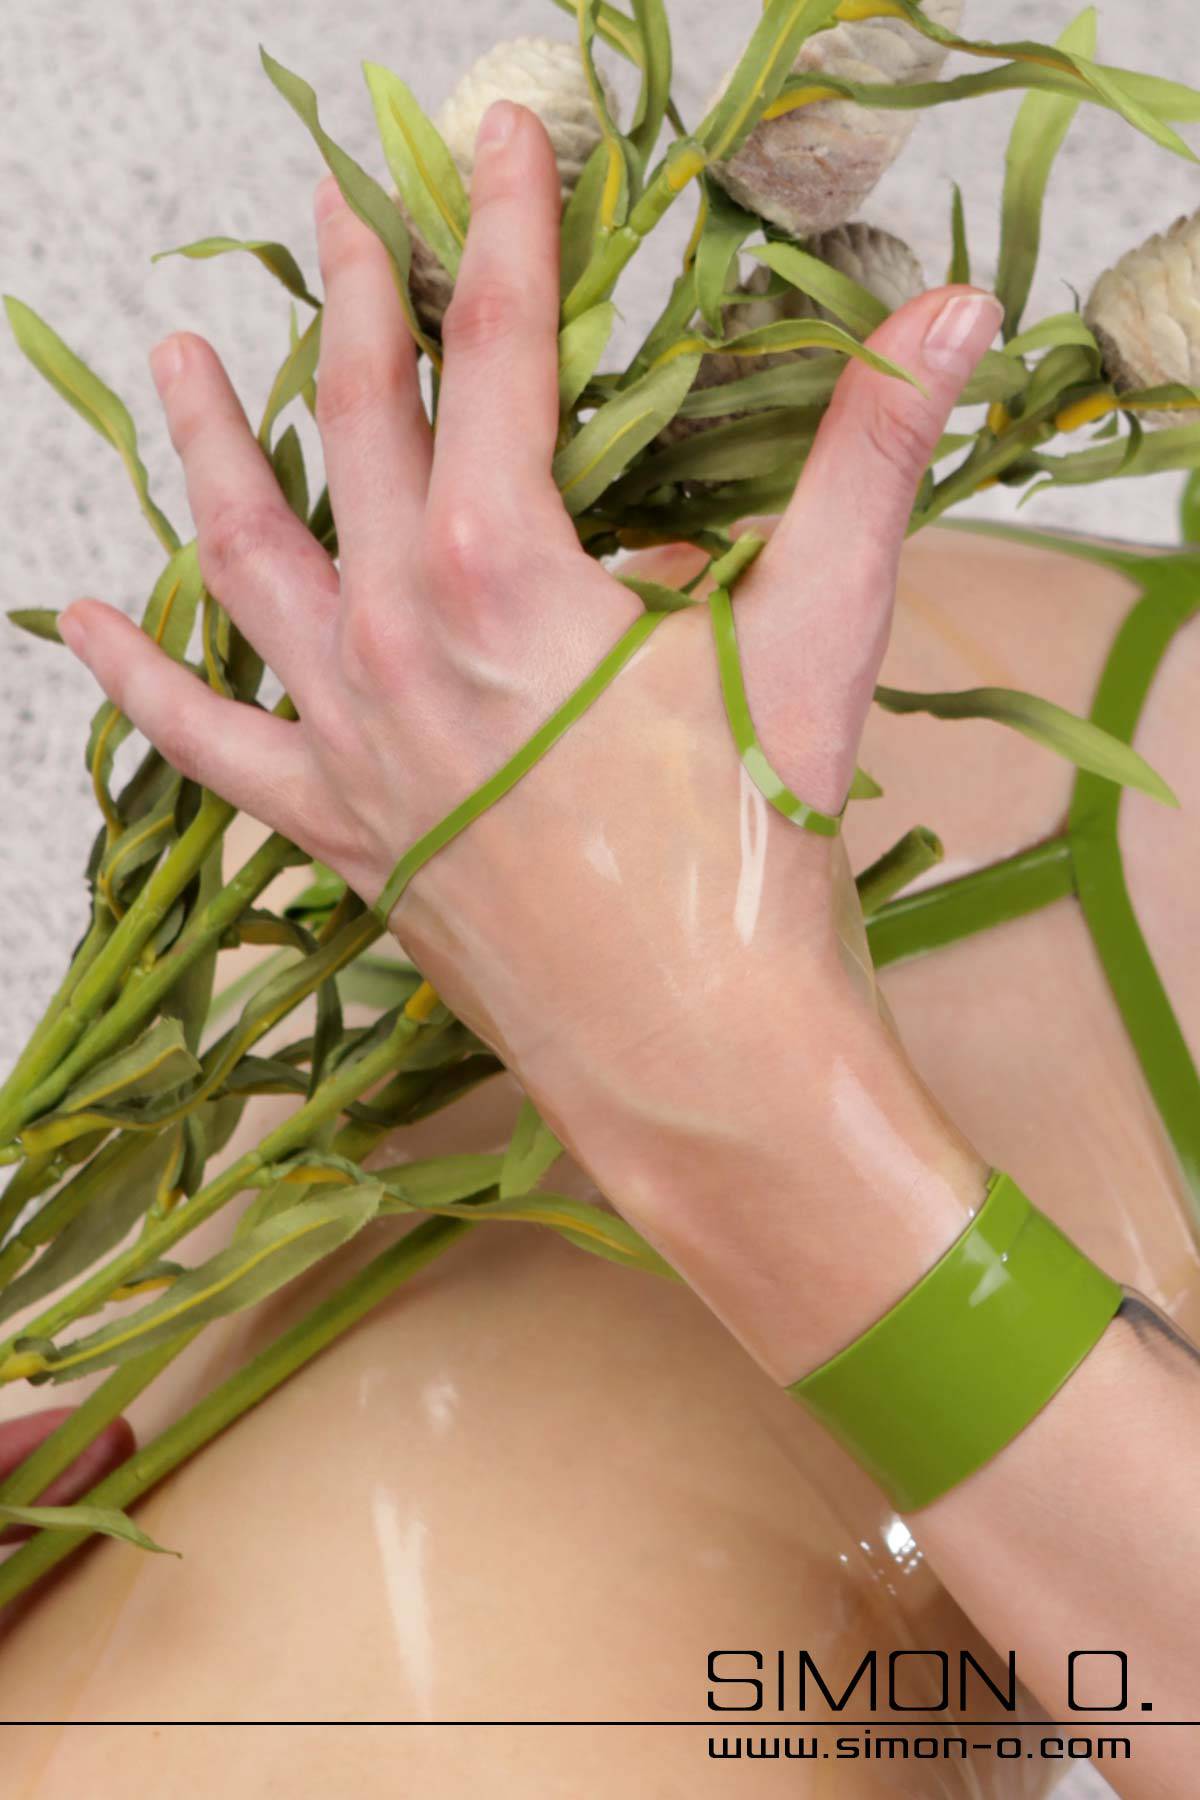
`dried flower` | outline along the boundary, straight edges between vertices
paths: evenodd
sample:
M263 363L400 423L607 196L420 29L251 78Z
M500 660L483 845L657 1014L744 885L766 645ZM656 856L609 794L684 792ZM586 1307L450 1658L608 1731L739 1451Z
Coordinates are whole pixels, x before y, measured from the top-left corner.
M1165 233L1155 235L1125 255L1098 279L1083 312L1101 348L1106 372L1119 392L1176 384L1200 387L1200 214L1181 218ZM1146 424L1179 424L1181 413L1166 409L1139 415Z
M759 124L734 155L711 171L738 203L798 237L834 228L851 217L899 153L912 130L916 113L870 109L842 99L812 102ZM794 68L797 73L821 72L859 82L903 84L931 80L939 71L947 52L900 19L885 18L839 25L808 40ZM926 0L925 11L933 22L955 31L961 20L964 0Z
M475 138L482 118L493 102L503 99L522 104L537 114L549 135L555 151L564 203L569 198L589 157L601 139L601 130L576 46L544 37L528 37L500 42L471 65L437 114L436 124L462 176L468 185L474 162ZM414 245L410 283L415 305L424 323L439 325L453 292L453 280L409 222ZM610 111L615 111L615 98L601 76Z

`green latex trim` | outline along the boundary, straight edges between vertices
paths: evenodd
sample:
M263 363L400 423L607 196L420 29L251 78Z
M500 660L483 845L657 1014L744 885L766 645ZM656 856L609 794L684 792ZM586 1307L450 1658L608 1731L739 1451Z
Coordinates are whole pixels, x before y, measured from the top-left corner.
M867 924L869 943L877 966L924 953L1073 895L1077 898L1108 983L1186 1185L1194 1235L1200 1241L1200 1076L1129 899L1119 844L1119 819L1124 790L1096 776L1080 771L1075 783L1064 835L960 879L937 884L884 906ZM1109 652L1090 715L1093 721L1126 742L1132 741L1152 683L1177 631L1200 610L1200 553L1157 554L1126 546L1101 545L1024 528L978 521L957 521L947 528L1029 544L1115 569L1141 589Z
M743 680L730 593L727 588L717 587L710 596L709 600L719 672L726 711L738 753L750 779L771 805L793 823L808 831L827 837L837 836L841 827L841 815L828 815L808 805L792 792L773 769L758 740L750 713Z
M413 845L400 860L372 910L385 924L412 878L436 854L507 793L531 770L609 685L649 635L669 615L661 612L642 615L580 686L507 763ZM828 816L800 801L776 775L757 741L746 698L728 588L720 587L712 595L712 615L722 690L738 753L752 780L769 802L789 820L807 830L827 836L838 834L841 818ZM732 582L763 548L760 540L747 536L716 567Z
M1030 1202L1008 1175L993 1173L984 1204L956 1243L903 1299L854 1343L787 1390L813 1412L877 1481L902 1513L926 1506L990 1461L1042 1410L1100 1339L1121 1303L1124 1291L1088 1259Z
M565 701L506 764L411 846L398 863L372 910L385 924L413 876L436 854L507 793L548 752L609 685L668 613L646 613L639 617L574 693Z
M1068 823L1079 901L1115 1000L1186 1181L1193 1204L1193 1229L1200 1221L1200 1079L1181 1028L1137 920L1126 885L1118 833L1122 790L1082 772L1076 782ZM1101 677L1091 715L1095 723L1130 742L1154 678L1176 632L1200 609L1200 557L1149 560L1140 571L1143 595L1121 627Z

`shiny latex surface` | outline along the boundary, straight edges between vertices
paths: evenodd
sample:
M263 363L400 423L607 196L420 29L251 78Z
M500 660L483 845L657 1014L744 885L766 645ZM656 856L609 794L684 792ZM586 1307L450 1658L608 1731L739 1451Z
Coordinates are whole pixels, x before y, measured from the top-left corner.
M707 1651L725 1642L806 1648L831 1671L869 1646L954 1648L974 1640L885 1502L686 1292L617 1270L519 1227L476 1234L151 1496L138 1515L157 1539L187 1552L182 1564L103 1545L77 1561L0 1644L0 1707L9 1719L697 1718ZM1200 1280L1169 1158L1079 914L1066 904L883 974L881 985L918 1067L983 1152L1007 1168L1092 1256L1197 1329ZM65 1731L51 1726L6 1736L7 1789L22 1800L68 1800L115 1785L181 1797L215 1787L251 1797L277 1786L306 1800L350 1784L364 1795L550 1795L756 1793L1032 1796L1048 1787L1043 1765L708 1764L701 1732L238 1732ZM1122 577L1050 553L938 532L908 548L888 681L927 689L1008 681L1082 708L1131 593ZM996 727L873 716L861 759L891 792L850 810L846 840L860 867L916 821L933 826L949 845L953 872L1036 841L1060 822L1071 776L1066 767ZM1123 813L1130 881L1151 944L1197 1049L1200 990L1183 901L1200 879L1200 832L1131 795ZM144 1435L311 1303L328 1269L253 1318L214 1328L200 1352L180 1361L135 1415ZM1184 796L1200 790L1200 762L1190 709L1200 657L1194 629L1179 640L1157 684L1140 746ZM404 1146L412 1155L498 1143L512 1111L498 1083L462 1113L424 1126ZM340 1258L342 1271L378 1248L378 1229Z

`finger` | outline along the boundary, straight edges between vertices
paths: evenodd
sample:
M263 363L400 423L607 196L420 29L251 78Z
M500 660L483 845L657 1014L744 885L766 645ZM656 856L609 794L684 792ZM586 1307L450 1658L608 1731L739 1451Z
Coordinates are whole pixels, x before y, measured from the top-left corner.
M343 569L356 564L396 581L410 558L414 531L424 502L432 456L432 439L418 384L415 347L405 322L390 258L380 241L346 206L334 177L319 186L315 203L320 261L326 289L317 388L317 410Z
M553 150L541 122L525 108L499 101L489 109L480 128L471 191L471 220L455 290L443 327L446 356L439 401L431 506L435 515L467 509L475 516L506 523L539 507L566 526L550 473L558 422L557 373L559 184Z
M993 296L962 287L932 291L903 306L871 337L869 346L917 377L919 387L853 362L841 377L792 502L738 597L738 623L750 701L765 749L786 779L794 775L806 799L826 809L840 806L853 770L855 752L887 641L899 558L921 479L965 383L999 327L1003 309Z
M324 665L323 645L336 611L338 581L332 562L288 505L216 353L203 339L183 332L165 340L152 354L151 364L173 443L183 463L204 582L229 612L240 629L297 698L303 690L305 674Z
M177 770L285 835L298 839L311 812L307 759L300 727L215 693L187 669L168 656L120 612L95 600L80 600L59 615L59 632L70 650L87 665L107 695Z
M135 1448L134 1434L127 1422L119 1418L104 1427L62 1474L58 1477L30 1504L59 1506L71 1504L89 1491L96 1483L126 1460ZM32 1414L0 1427L0 1480L4 1480L73 1413L73 1408L55 1408ZM0 1532L0 1545L15 1543L31 1535L33 1528L14 1526Z

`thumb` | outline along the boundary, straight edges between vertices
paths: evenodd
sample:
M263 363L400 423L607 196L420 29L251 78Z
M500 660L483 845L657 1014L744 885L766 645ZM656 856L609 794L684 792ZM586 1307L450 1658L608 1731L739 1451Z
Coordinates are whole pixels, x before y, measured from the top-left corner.
M783 776L812 804L833 810L840 806L852 775L857 744L887 641L898 560L919 486L945 424L970 375L999 328L1004 311L993 295L962 286L932 290L901 307L870 337L870 347L916 377L920 387L854 362L843 372L788 510L738 598L738 622L750 704L764 748Z

